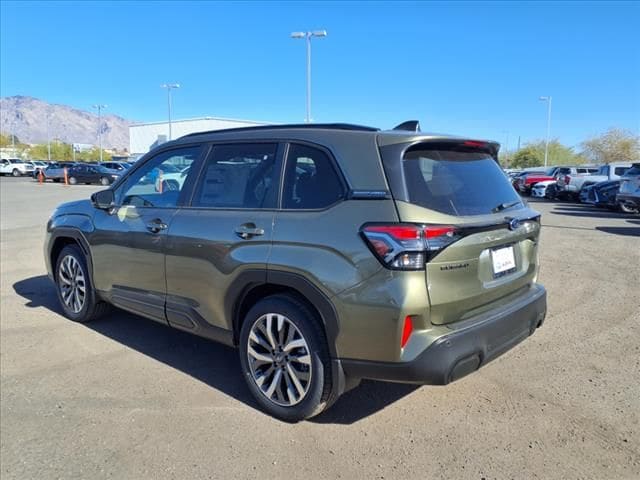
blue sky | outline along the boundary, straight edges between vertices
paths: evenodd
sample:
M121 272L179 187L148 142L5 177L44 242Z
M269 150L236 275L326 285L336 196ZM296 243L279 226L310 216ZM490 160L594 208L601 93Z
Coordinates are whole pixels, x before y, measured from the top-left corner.
M343 121L388 128L408 119L420 119L423 130L494 139L514 147L520 135L524 141L545 137L546 105L537 98L542 95L553 96L552 135L571 146L614 125L640 132L640 4L615 2L520 3L512 2L381 2L263 3L151 2L1 2L0 95L27 95L88 110L95 103L108 103L110 112L137 121L157 121L166 119L166 95L159 84L177 81L183 86L174 96L174 118L213 116L281 122L302 122L305 114L305 42L288 38L291 31L326 28L329 37L313 40L313 117L316 122Z

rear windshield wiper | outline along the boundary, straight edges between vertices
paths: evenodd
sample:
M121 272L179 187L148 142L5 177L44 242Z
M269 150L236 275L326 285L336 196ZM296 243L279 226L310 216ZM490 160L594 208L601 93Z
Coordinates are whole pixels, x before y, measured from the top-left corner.
M521 201L513 201L515 202L506 203L502 203L498 205L492 209L492 213L496 213L501 211L512 207L522 203Z

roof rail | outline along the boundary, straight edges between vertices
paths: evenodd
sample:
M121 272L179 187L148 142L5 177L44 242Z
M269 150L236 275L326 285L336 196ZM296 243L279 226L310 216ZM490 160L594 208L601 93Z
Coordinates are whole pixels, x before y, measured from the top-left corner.
M372 132L379 131L379 129L371 127L359 125L343 123L328 123L308 124L291 124L269 125L264 125L248 127L244 127L196 132L185 135L179 138L182 138L216 133L239 132L245 132L267 130L300 129L325 129L334 130L357 131L365 131Z
M421 131L419 121L417 120L410 120L402 123L393 128L393 130L399 130L415 132L419 132Z

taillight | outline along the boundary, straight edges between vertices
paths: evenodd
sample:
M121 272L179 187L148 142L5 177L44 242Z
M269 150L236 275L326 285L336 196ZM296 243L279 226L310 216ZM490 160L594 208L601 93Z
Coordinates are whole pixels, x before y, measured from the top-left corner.
M564 177L564 181L565 185L568 185L570 183L571 177L569 175L565 175Z
M372 251L384 266L391 269L404 270L423 270L426 262L436 254L450 244L461 238L455 227L446 225L385 224L367 224L362 227L361 234Z

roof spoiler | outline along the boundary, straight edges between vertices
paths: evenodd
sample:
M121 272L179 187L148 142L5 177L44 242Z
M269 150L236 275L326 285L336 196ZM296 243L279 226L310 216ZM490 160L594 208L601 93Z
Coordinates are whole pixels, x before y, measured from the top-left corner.
M393 130L398 130L414 132L421 132L420 125L418 120L410 120L402 123L393 128Z

